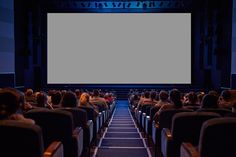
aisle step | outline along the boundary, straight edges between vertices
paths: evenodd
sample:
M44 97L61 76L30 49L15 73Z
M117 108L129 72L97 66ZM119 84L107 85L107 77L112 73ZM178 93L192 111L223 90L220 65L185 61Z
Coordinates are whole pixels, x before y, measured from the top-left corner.
M145 140L148 140L144 138L143 138L132 118L131 114L130 114L127 101L120 101L116 106L115 112L114 112L110 122L108 126L108 128L106 128L102 137L100 140L99 145L95 150L93 157L151 157L151 154L148 147L146 145Z

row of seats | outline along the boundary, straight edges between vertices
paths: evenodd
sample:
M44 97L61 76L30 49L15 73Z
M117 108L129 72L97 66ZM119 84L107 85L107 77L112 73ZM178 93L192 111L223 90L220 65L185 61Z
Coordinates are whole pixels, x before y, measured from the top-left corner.
M154 144L155 156L172 157L184 157L191 156L195 157L197 155L202 157L233 156L229 153L234 153L235 157L234 149L231 147L236 144L236 135L230 134L232 137L232 141L228 136L231 131L222 130L214 129L216 130L211 129L212 133L206 133L205 131L208 127L219 127L230 126L228 129L236 130L236 118L220 118L232 112L226 109L203 109L196 111L189 109L170 109L164 110L158 115L158 120L154 121L154 116L160 107L151 105L145 105L138 109L133 110L131 105L130 107L136 120L139 127L145 133L148 138L151 137ZM220 141L222 147L226 146L225 143L227 143L227 148L225 149L218 147L219 153L215 149L214 141L209 146L204 143L211 138L212 141L216 137L215 142L218 146ZM206 134L219 135L214 137L214 136L205 138ZM210 126L213 124L218 126ZM218 136L222 136L219 139Z
M110 105L110 109L106 110L100 110L99 115L95 118L93 109L84 107L72 108L59 108L54 110L50 110L45 108L41 108L30 110L23 115L27 118L31 118L35 121L36 125L31 125L16 121L10 120L0 120L0 137L1 153L3 156L7 156L11 157L15 156L34 157L50 156L57 157L80 157L84 151L87 157L90 155L90 148L94 142L95 144L99 133L103 128L114 110L115 106L115 102Z

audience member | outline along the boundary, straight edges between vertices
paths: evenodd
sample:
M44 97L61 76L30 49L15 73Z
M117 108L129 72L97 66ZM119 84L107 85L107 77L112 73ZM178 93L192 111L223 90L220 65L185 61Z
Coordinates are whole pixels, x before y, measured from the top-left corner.
M63 107L71 107L69 108L77 107L78 103L76 95L72 92L70 91L69 91L65 93L64 94L62 98L61 105Z
M53 108L48 102L48 98L45 92L41 91L42 92L37 93L36 99L37 105L37 107L39 107L53 109Z
M177 89L172 89L170 92L170 99L171 103L169 104L162 105L162 106L158 112L159 113L164 110L169 109L177 109L182 108L183 104L182 106L181 96L181 92Z
M201 105L201 108L218 108L217 100L218 100L217 96L212 94L207 94L203 97Z
M22 115L20 110L25 100L23 100L21 94L16 90L12 88L5 88L7 89L2 89L0 92L0 119L2 120L7 119L11 120L15 120L31 124L32 124L36 123L31 119L28 119L26 118Z
M99 108L99 110L104 110L108 109L108 106L104 98L101 97L100 94L99 90L95 89L93 92L93 95L91 99L90 100L91 103Z
M96 106L92 105L89 100L90 98L89 94L87 93L82 93L79 100L79 106L84 107L95 109L94 110L98 115L99 112Z
M51 97L51 103L54 108L56 107L56 108L60 106L60 101L61 103L62 96L60 91L54 91L56 92L52 94Z
M198 106L197 101L198 100L197 96L195 92L189 92L186 97L186 100L184 104L186 106Z
M231 94L229 90L223 90L221 93L221 94L218 100L218 104L220 108L226 108L231 109L233 107L233 103L231 101Z
M159 100L155 106L162 107L160 106L166 105L170 105L169 99L168 101L169 96L167 91L161 90L159 94Z
M34 93L32 89L27 89L25 93L25 98L26 102L35 103L36 103L36 99L34 95Z

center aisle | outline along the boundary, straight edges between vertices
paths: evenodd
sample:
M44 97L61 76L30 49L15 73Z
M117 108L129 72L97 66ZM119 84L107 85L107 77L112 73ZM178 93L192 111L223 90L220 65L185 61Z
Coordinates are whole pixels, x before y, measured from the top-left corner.
M134 157L132 156L139 157L151 157L151 154L149 150L146 145L145 140L142 136L135 124L128 107L128 102L126 101L118 101L116 105L116 108L109 124L100 140L98 147L95 149L93 157Z

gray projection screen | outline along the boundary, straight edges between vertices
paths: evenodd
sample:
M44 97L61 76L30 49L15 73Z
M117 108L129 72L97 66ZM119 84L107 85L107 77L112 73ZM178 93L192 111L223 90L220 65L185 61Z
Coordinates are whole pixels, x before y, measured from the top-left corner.
M48 13L47 18L47 34L48 38L47 45L48 49L47 56L47 80L48 84L191 84L191 13Z

